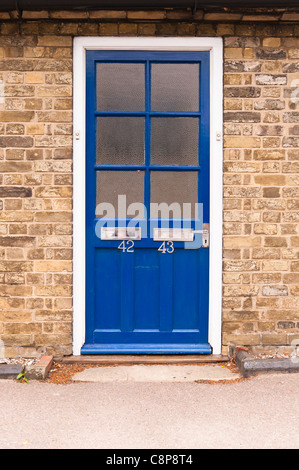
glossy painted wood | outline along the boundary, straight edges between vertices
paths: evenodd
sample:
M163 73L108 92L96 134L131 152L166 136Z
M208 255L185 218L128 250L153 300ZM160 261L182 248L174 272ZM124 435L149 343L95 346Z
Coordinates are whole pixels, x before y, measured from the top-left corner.
M151 186L150 179L151 171L173 171L179 172L192 171L198 174L198 202L203 203L203 222L209 224L209 52L125 52L87 51L87 71L86 82L87 86L86 173L86 340L81 352L85 354L140 354L145 353L198 354L208 354L212 352L208 340L209 282L209 248L185 249L184 242L173 242L174 251L164 253L158 250L161 243L153 240L152 234L148 229L148 236L134 243L134 252L129 252L118 249L121 241L111 240L101 240L96 234L96 225L98 221L95 217L96 193L96 173L103 171L144 171L144 202L149 214L151 195ZM145 165L103 165L96 163L96 121L98 116L119 115L123 116L140 115L145 117ZM103 111L96 108L96 63L120 61L145 64L145 112ZM155 112L150 110L150 68L152 63L187 63L198 64L200 72L199 89L199 112ZM151 165L150 157L151 143L150 123L156 116L169 118L182 117L197 119L199 123L198 165ZM140 226L150 227L149 217L146 221L139 221ZM116 222L121 226L128 223L129 219ZM157 220L156 227L161 223Z

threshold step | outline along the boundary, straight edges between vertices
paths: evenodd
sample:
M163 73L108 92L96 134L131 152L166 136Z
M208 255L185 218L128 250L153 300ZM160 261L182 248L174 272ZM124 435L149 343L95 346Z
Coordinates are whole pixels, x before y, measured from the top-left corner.
M62 358L60 362L68 364L89 364L112 365L146 364L198 364L209 363L228 362L228 357L220 355L192 355L188 354L184 355L119 355L114 354L110 355L105 355L101 354L97 355L84 355L78 356L66 356Z

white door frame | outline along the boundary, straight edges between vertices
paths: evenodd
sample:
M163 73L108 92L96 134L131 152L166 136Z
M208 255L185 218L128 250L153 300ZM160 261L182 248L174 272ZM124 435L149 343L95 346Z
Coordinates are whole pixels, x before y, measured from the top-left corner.
M209 297L209 342L213 349L213 354L221 354L222 296L222 202L223 147L222 141L223 117L223 47L222 38L138 37L78 37L74 39L73 87L73 130L73 174L74 178L73 185L73 355L80 355L81 348L85 341L85 159L86 85L85 81L86 69L86 50L137 50L182 51L210 51L210 177L210 262Z

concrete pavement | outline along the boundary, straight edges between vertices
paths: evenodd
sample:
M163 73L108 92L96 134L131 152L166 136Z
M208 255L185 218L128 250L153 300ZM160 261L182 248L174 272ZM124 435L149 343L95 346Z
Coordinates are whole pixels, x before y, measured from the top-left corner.
M259 376L244 380L221 383L126 382L95 383L83 382L60 385L44 382L32 381L28 384L3 379L0 383L0 449L65 449L69 448L122 449L189 449L212 448L240 449L245 448L299 448L299 374L280 374Z

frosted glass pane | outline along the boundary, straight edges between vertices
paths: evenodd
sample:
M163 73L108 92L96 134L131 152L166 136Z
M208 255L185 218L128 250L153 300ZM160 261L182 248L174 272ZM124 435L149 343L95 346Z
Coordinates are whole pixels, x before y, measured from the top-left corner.
M145 109L145 71L144 64L120 63L97 63L97 109L105 111L141 111Z
M152 118L151 123L151 163L153 164L192 165L198 165L198 150L199 128L199 122L198 118L188 118Z
M118 195L126 195L126 207L133 203L144 203L144 171L99 171L97 174L97 193L96 204L103 203L103 202L112 204L115 210L115 216L117 217L120 215L118 211ZM144 212L140 213L140 217L144 217Z
M151 171L151 203L155 203L160 204L164 202L169 205L177 202L180 206L181 214L183 214L183 203L191 203L192 205L191 217L194 218L195 212L195 208L194 204L198 202L198 172L164 171ZM151 210L151 217L155 216L154 212Z
M152 64L151 69L151 109L155 111L199 111L199 64Z
M144 164L144 117L101 117L97 119L97 164L129 164Z

